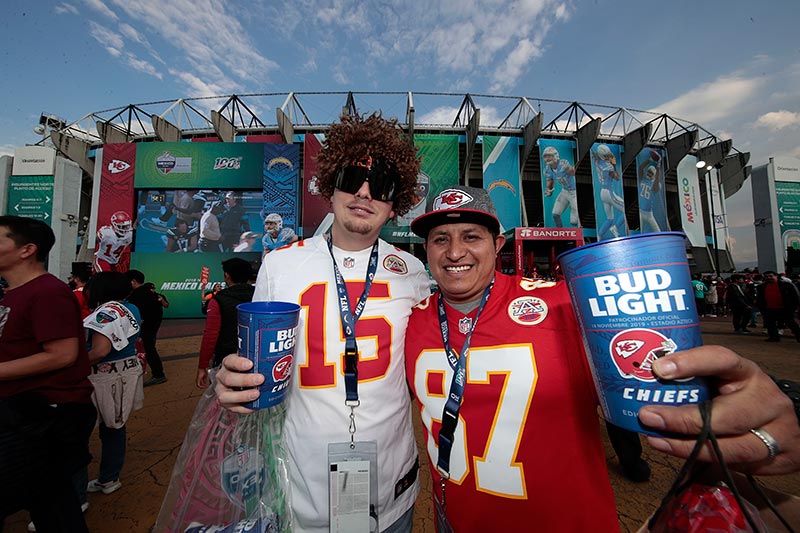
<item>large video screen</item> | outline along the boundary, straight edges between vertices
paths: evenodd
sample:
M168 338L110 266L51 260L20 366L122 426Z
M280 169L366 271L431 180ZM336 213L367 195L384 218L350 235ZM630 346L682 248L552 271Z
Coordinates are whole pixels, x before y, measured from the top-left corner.
M264 218L273 218L270 213L262 213L264 195L259 190L229 190L187 189L161 190L139 189L137 193L138 204L135 243L135 252L186 253L263 252L265 245L264 233L265 229ZM269 224L271 230L277 224ZM269 238L265 240L269 247Z

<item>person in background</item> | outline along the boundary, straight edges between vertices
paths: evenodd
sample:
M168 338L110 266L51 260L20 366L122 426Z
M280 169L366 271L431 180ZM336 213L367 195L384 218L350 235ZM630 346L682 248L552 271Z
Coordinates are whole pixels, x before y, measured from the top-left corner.
M249 262L239 258L232 258L222 262L222 266L226 288L219 291L210 299L207 308L207 316L201 344L196 382L197 387L203 389L209 386L210 382L208 373L209 369L219 367L224 357L238 350L238 340L237 331L238 325L236 305L252 301L254 287L248 283L252 274L252 268Z
M206 291L203 296L201 307L202 314L207 314L207 308L210 301L222 288L220 283L216 283L211 290Z
M72 274L72 281L74 284L73 293L78 301L80 307L82 320L88 316L91 312L88 306L84 292L84 288L88 280L91 276L91 273L87 271L82 271Z
M126 275L130 282L128 301L136 306L141 318L140 334L144 347L146 359L151 372L151 377L143 383L145 387L156 385L166 382L167 378L164 372L163 364L157 349L157 337L163 318L163 306L152 287L145 284L145 276L140 270L129 270Z
M717 276L716 280L717 286L718 301L717 308L717 316L728 317L727 298L727 292L728 284L721 276Z
M149 282L144 285L151 290L155 294L158 301L163 308L169 308L170 303L166 296L162 293L157 292L153 283Z
M692 280L692 284L694 292L694 297L698 316L703 317L706 313L705 294L708 289L704 282L702 280L700 274L694 274Z
M751 307L752 303L746 295L744 290L745 280L744 276L740 274L733 274L730 278L730 282L727 287L726 294L727 305L731 313L734 332L738 334L751 334L750 330L747 329L750 319Z
M94 387L93 399L99 414L99 434L102 450L98 477L88 482L86 491L110 494L121 488L120 474L124 463L127 440L125 425L132 411L143 406L143 372L136 353L135 344L140 332L141 317L136 306L125 299L130 292L130 281L123 273L97 273L91 278L86 288L89 306L94 312L83 321L88 333L87 342L89 361L92 365L89 379Z
M750 322L747 327L756 328L757 326L757 318L759 314L758 308L755 304L756 300L756 289L763 281L763 277L760 273L756 273L753 275L748 277L746 283L744 292L751 305Z
M777 342L781 340L778 330L781 323L791 330L798 342L800 342L800 327L794 317L800 303L800 296L792 283L779 278L776 272L772 271L763 272L764 282L756 288L756 304L761 311L768 336L766 342Z
M714 318L718 317L717 309L718 301L717 282L709 277L704 280L707 290L704 294L706 309L706 316Z
M72 478L91 461L88 444L97 414L92 402L92 385L87 378L89 365L78 303L67 285L45 270L45 261L55 242L55 234L45 222L25 217L0 216L0 275L9 284L0 302L0 531L6 517L23 509L28 510L35 525L42 531L82 533L88 531L82 514L80 498Z

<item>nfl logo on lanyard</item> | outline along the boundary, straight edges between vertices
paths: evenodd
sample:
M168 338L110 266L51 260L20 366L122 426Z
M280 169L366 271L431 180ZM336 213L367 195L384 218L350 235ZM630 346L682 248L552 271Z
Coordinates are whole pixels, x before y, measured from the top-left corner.
M470 331L472 323L472 319L468 317L465 317L459 320L459 332L465 335Z

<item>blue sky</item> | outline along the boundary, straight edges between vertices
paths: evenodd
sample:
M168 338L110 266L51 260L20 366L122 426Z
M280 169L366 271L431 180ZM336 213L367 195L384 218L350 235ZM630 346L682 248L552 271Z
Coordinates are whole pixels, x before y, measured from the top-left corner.
M39 139L32 129L42 111L74 121L91 112L137 103L203 96L292 91L420 91L497 94L584 102L664 112L699 124L721 138L731 137L737 150L752 152L751 165L761 165L774 155L800 156L800 1L593 1L533 0L512 2L492 0L400 1L295 0L291 2L204 0L73 0L62 2L5 0L0 27L0 92L5 102L0 117L0 155ZM729 222L737 265L747 266L755 262L748 184L729 201ZM450 109L417 109L419 117L453 113ZM492 115L492 109L482 109L482 118Z

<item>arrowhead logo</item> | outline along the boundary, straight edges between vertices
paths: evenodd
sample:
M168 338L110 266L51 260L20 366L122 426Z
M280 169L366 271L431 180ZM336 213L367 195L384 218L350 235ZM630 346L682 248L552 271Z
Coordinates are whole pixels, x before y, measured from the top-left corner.
M452 189L447 189L438 195L433 202L433 210L454 209L470 203L474 200L470 195L463 191Z
M115 159L108 163L108 169L112 174L116 174L124 171L130 168L131 165L124 161Z

